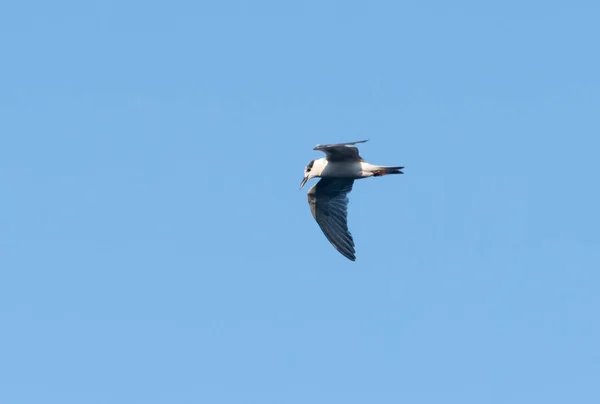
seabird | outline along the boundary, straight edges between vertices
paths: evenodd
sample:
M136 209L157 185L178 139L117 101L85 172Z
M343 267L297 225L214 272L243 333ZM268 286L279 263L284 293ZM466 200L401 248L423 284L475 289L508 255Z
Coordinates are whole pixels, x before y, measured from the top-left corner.
M347 195L351 192L354 180L391 174L403 174L401 166L379 166L368 163L360 157L358 150L354 145L367 142L367 140L353 142L322 145L318 145L313 149L324 152L326 157L310 161L304 171L304 178L301 183L300 188L310 179L316 177L322 178L308 192L308 200L311 212L329 242L345 257L355 262L356 257L353 238L347 227L347 207L349 200Z

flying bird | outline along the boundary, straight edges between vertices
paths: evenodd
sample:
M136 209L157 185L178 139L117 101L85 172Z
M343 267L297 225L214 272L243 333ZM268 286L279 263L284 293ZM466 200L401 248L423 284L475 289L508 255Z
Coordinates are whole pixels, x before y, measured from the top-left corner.
M347 216L348 195L352 190L354 180L391 174L403 174L401 166L381 166L370 164L360 157L358 150L354 145L367 142L367 140L336 144L318 145L313 149L324 152L326 157L310 161L304 170L304 178L300 185L301 189L309 179L316 177L322 178L308 192L308 202L313 216L328 240L342 255L350 260L355 261L356 257L353 238L348 229Z

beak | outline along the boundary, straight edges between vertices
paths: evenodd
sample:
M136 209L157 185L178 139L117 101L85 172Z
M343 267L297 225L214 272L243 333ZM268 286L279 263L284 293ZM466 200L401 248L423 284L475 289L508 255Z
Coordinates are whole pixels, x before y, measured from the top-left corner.
M304 177L304 178L301 183L300 185L300 189L302 189L303 185L304 186L308 179L308 177Z

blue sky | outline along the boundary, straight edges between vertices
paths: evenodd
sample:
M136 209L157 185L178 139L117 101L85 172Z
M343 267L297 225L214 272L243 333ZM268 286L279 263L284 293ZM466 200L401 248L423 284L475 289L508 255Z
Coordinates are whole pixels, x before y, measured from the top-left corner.
M600 93L598 2L352 1L153 2L131 1L58 1L7 2L0 7L0 179L3 189L0 210L0 402L5 403L400 403L600 403L600 296L600 258L598 165ZM331 247L310 215L304 190L297 191L305 164L320 156L313 145L369 138L360 153L373 164L406 165L405 175L358 181L350 197L349 224L357 246L357 262L349 262Z

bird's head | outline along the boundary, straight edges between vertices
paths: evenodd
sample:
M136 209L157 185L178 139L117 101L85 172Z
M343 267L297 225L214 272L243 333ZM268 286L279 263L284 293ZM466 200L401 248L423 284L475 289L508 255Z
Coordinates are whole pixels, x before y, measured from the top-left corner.
M304 170L304 177L300 185L300 189L302 188L309 179L320 176L321 172L322 172L322 168L319 160L312 160L312 161L308 163Z

